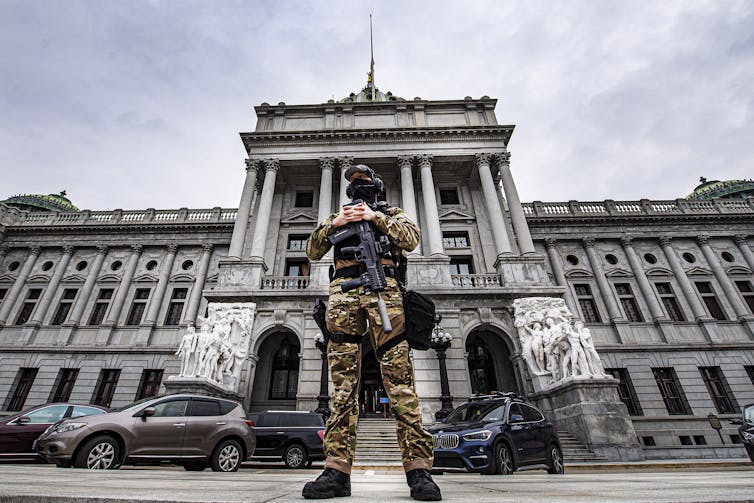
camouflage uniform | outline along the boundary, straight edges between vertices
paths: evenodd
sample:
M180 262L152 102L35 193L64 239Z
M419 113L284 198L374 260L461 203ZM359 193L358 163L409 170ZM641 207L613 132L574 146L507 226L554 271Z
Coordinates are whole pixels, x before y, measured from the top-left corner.
M358 415L358 393L362 352L360 343L329 341L328 346L328 359L334 390L331 400L331 414L327 422L325 440L326 467L350 474L355 452ZM398 441L401 448L404 468L407 472L416 469L431 469L433 458L432 436L422 429L420 404L415 390L414 373L407 342L403 340L386 351L379 359L383 383L396 419ZM362 288L341 292L340 285L346 278L338 278L331 282L326 320L329 332L355 335L364 334L369 321L369 334L372 347L377 348L403 334L405 324L401 293L395 279L387 277L387 288L381 292L393 329L390 333L383 332L375 293L365 294ZM389 208L386 214L378 211L371 223L388 236L394 248L393 255L402 255L416 247L419 241L419 230L400 208ZM313 260L320 259L331 248L327 237L335 231L331 221L338 215L333 213L314 230L307 243L307 256Z

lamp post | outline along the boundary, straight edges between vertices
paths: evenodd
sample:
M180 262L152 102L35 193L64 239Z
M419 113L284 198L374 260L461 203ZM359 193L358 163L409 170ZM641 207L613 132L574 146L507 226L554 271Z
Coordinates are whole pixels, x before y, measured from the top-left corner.
M451 346L452 338L451 334L443 331L441 324L442 315L437 315L434 328L431 337L432 348L436 351L439 363L441 390L441 408L435 414L435 418L439 421L448 416L453 409L453 398L450 394L448 378L446 366L446 351Z
M328 373L327 350L327 344L322 334L318 333L315 337L315 345L320 350L322 363L321 365L320 388L320 392L318 398L318 406L314 411L327 419L330 414L329 402L330 398L328 394Z

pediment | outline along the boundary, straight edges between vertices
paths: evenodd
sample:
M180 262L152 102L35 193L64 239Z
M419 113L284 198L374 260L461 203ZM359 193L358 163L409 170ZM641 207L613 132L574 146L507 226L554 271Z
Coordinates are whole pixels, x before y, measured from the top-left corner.
M2 274L4 275L0 275L0 282L15 282L16 278L12 276L7 274Z
M192 282L192 284L195 280L194 277L188 274L184 273L178 273L180 274L173 275L170 279L170 281L175 282Z
M298 212L293 212L285 215L281 220L281 224L317 224L317 217L307 212L300 211Z
M41 274L37 274L37 275L30 276L27 281L27 282L32 283L47 283L50 281L50 277L46 275Z
M120 283L121 279L119 275L113 274L107 274L100 276L97 281L99 283Z
M634 276L632 272L622 269L615 268L610 270L606 271L605 275L608 277L627 278L632 277Z
M439 221L460 221L475 220L475 216L472 214L462 210L458 209L449 209L439 215Z
M660 267L655 267L646 271L646 276L664 277L668 277L673 275L672 271L668 269Z
M712 271L709 270L701 267L692 267L686 271L687 276L698 275L706 275L704 276L712 275Z
M749 276L753 274L752 270L746 267L740 266L732 266L725 271L729 275L745 275Z
M592 278L593 274L589 271L585 269L572 269L565 273L565 277L570 278Z
M142 274L142 275L135 277L132 281L136 283L149 283L156 282L158 281L158 277L154 275L148 274Z

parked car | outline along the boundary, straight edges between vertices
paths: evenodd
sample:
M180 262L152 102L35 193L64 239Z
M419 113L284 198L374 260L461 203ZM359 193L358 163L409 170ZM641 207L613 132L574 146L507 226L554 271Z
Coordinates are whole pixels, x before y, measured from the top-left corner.
M739 433L747 453L747 454L754 465L754 402L745 406L743 410L742 419L730 420L731 424L739 425Z
M95 405L82 405L70 403L50 403L29 408L12 416L0 419L0 461L18 461L41 460L33 446L34 441L49 427L61 419L106 413L109 409Z
M61 467L72 467L94 469L113 469L125 464L145 462L170 462L181 465L188 471L200 471L210 467L215 471L235 471L254 451L256 442L252 426L240 404L229 400L189 394L178 394L145 399L103 415L64 420L54 425L39 438L36 447L41 456Z
M313 460L325 460L323 444L325 428L323 419L321 415L313 412L287 411L266 411L255 413L251 413L247 416L254 424L257 440L257 448L252 459L259 460L283 460L288 468L301 468L310 466Z
M509 393L501 393L493 395L476 396L451 412L442 422L428 425L425 429L434 435L434 469L452 468L488 474L510 474L521 468L540 465L552 474L564 474L562 450L555 428L536 407Z

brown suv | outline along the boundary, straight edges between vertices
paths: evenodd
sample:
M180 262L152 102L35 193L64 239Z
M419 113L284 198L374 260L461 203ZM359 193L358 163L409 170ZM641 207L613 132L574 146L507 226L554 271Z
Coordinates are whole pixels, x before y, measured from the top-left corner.
M228 400L196 395L179 394L141 400L107 414L64 420L51 426L36 442L36 450L42 457L60 466L95 469L114 469L123 464L168 461L181 465L188 471L201 471L209 466L214 471L236 471L254 452L256 441L252 426L240 404Z

